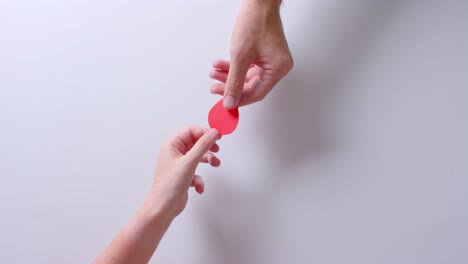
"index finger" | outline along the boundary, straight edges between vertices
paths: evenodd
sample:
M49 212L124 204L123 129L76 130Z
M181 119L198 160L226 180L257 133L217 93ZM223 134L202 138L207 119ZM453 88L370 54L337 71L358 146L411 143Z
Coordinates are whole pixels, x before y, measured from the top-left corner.
M169 139L169 144L176 149L182 154L185 155L193 146L198 140L200 138L208 131L209 131L209 128L196 126L190 126L184 128L180 130L174 135Z
M230 68L227 77L224 95L223 103L226 108L230 110L238 106L242 96L244 84L247 72L251 63L246 57L241 59L236 59L231 61Z

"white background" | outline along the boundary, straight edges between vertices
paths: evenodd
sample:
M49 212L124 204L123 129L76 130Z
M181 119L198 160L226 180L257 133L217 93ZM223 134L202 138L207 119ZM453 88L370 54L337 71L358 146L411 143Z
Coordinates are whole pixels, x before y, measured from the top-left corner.
M199 167L206 182L206 193L200 196L191 191L188 207L172 225L154 256L151 263L361 263L451 263L468 263L468 32L468 5L466 1L391 1L285 0L282 9L285 30L295 61L295 68L261 103L240 109L241 120L237 132L221 139L221 169ZM180 128L191 124L207 126L207 112L220 98L209 93L208 73L213 59L228 58L231 31L240 1L200 0L196 1L24 0L1 0L0 9L0 263L89 263L109 242L140 206L151 185L159 144Z

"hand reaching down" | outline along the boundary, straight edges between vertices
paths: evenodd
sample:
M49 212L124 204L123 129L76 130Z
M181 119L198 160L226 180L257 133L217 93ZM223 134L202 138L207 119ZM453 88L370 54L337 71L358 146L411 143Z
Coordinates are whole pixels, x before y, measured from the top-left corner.
M228 109L232 109L238 106L242 106L261 101L269 92L293 67L293 62L283 30L279 9L281 1L277 0L244 0L233 30L231 42L231 61L218 60L213 63L213 69L210 73L210 77L221 82L213 85L210 89L212 93L224 96L224 106Z

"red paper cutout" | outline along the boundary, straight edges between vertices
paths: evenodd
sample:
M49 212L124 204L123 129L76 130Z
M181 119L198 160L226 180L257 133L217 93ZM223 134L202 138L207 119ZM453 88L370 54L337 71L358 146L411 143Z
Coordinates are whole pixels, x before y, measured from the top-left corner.
M231 110L227 110L223 105L223 99L222 99L213 106L209 113L208 117L208 121L211 128L216 128L221 135L226 135L232 133L236 128L238 124L239 120L239 113L237 107Z

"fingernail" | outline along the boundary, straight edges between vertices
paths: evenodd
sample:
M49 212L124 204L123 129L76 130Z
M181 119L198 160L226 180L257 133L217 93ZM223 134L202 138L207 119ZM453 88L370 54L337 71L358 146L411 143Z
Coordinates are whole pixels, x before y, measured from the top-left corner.
M230 95L229 96L225 96L223 102L223 106L228 109L232 109L235 108L236 101L234 97Z
M211 129L209 132L209 136L214 139L218 138L219 134L218 130L216 129Z

